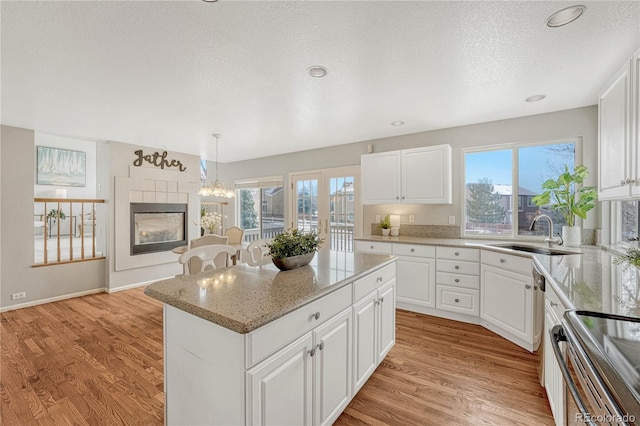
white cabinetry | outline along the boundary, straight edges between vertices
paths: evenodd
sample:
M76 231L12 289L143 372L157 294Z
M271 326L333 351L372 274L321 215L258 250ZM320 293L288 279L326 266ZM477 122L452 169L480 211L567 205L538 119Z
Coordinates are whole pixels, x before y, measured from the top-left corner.
M436 309L478 317L479 313L479 291L480 285L479 274L480 270L479 265L480 254L478 249L465 248L437 247Z
M639 116L640 112L638 108L640 95L640 49L614 76L608 83L599 95L599 108L598 129L599 133L598 152L599 163L598 178L599 200L623 199L640 195L640 167L638 143L639 139Z
M435 308L435 278L436 272L435 247L431 246L406 244L393 244L392 249L392 253L398 256L396 263L397 299L398 307L411 309L411 305L431 308Z
M288 424L304 425L311 424L319 425L332 424L351 400L351 359L352 337L351 309L350 307L312 332L310 332L247 372L247 384L251 405L248 413L250 424L271 424L275 425Z
M354 331L353 395L355 395L371 375L388 352L395 343L395 279L391 278L385 282L384 272L375 278L375 283L383 283L366 295L354 298L357 302L353 305ZM370 276L354 282L354 294L359 295L363 292L358 291L358 287L371 288Z
M564 424L564 405L565 391L564 380L552 346L549 331L556 325L560 324L560 320L565 310L565 306L561 302L551 286L547 283L545 294L544 345L543 363L544 367L544 384L553 416L556 425L560 426Z
M362 196L363 204L452 204L452 197L451 146L446 144L419 148L362 155L361 160L361 172Z
M534 324L539 324L533 316L542 314L535 311L534 302L534 288L531 270L532 264L530 258L503 254L482 249L480 309L480 316L485 327L507 339L530 351L535 350L540 342L534 342L534 335L539 336L539 330L534 330Z

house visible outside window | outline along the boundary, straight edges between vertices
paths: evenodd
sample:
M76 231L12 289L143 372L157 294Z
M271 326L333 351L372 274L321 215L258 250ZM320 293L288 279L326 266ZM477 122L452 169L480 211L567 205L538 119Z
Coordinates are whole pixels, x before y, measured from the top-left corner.
M467 236L514 237L548 235L548 221L539 221L534 232L528 229L535 215L543 213L552 217L554 224L554 233L559 232L565 222L562 216L552 210L551 205L538 207L531 199L542 192L543 181L556 178L564 169L565 165L572 171L575 164L576 150L580 148L580 139L576 139L538 143L516 143L497 146L463 150L464 168L464 191L465 197L463 234ZM519 205L514 206L514 199Z
M249 242L263 238L271 238L284 230L284 193L283 178L280 176L257 179L249 181L242 181L236 182L235 187L237 192L236 203L236 222L244 231L244 241Z

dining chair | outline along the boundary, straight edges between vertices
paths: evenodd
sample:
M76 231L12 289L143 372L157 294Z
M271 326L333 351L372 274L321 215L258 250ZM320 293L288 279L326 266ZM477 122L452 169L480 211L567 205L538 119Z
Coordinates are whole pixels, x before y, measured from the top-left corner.
M195 238L191 240L189 248L191 249L203 246L212 245L228 245L228 237L215 234L209 234L201 237ZM221 254L214 261L216 268L219 268L229 266L227 255ZM200 261L197 257L191 260L189 267L192 270L197 270L201 268Z
M263 265L269 263L270 259L269 250L268 244L271 243L272 239L262 239L256 240L250 243L245 250L242 251L242 260L246 263L251 266L256 266Z
M225 231L225 235L229 237L228 245L229 244L241 244L243 236L244 230L238 227L234 226L234 227L227 228Z
M182 264L185 268L185 275L195 274L201 272L219 268L214 261L222 254L227 260L226 264L228 264L229 257L236 254L236 249L227 245L205 245L198 247L189 249L178 258L178 262ZM194 267L194 263L200 264ZM199 262L192 262L196 260Z

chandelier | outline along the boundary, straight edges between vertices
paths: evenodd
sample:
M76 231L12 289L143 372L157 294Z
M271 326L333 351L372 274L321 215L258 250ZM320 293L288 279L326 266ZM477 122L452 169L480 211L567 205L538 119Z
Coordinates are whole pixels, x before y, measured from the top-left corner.
M219 167L218 162L218 141L221 136L220 134L212 134L216 141L215 150L215 180L212 182L208 181L204 183L198 192L198 196L211 196L216 197L235 198L235 191L232 189L228 189L219 181L218 174Z

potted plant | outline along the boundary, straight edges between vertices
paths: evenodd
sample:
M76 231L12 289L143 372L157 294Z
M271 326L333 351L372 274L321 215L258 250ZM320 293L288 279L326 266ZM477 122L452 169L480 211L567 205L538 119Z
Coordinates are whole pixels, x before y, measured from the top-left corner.
M267 246L273 262L280 270L288 270L307 265L313 258L315 254L319 249L324 240L319 237L315 231L309 233L305 233L297 229L289 229L275 236L271 242Z
M383 237L384 236L388 236L390 233L391 228L390 217L391 216L387 215L378 223L378 228L381 229Z
M588 174L588 170L586 166L582 165L575 166L573 173L569 171L568 166L565 165L564 170L556 179L549 179L542 184L543 193L532 198L532 201L538 206L542 206L549 205L551 209L560 213L563 217L566 223L562 230L562 236L565 245L572 247L580 246L581 242L581 230L579 226L576 226L575 220L576 216L586 220L587 212L594 208L597 197L597 189L593 186L581 186Z
M54 223L58 218L62 219L65 219L66 217L63 211L56 209L52 209L48 212L47 217L48 219L52 219Z

